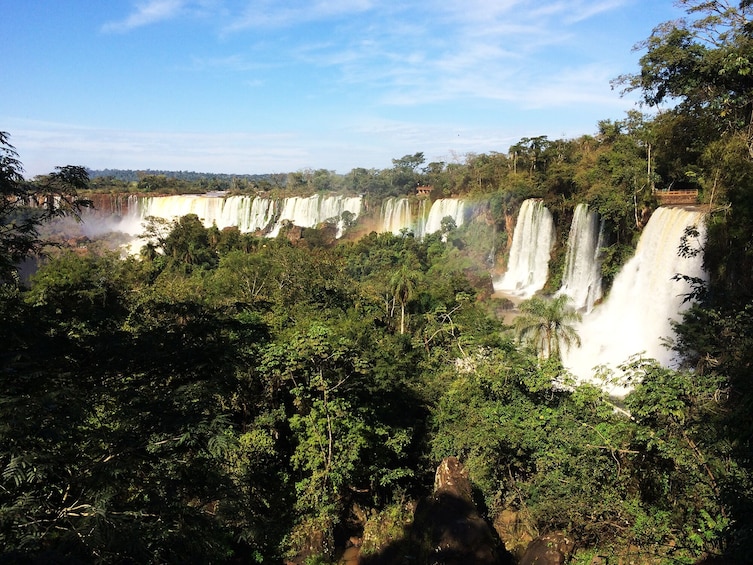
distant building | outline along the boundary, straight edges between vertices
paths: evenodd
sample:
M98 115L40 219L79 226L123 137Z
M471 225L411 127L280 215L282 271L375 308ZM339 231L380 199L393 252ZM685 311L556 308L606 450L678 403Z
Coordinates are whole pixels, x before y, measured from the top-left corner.
M419 186L416 188L417 196L422 197L426 197L430 196L431 192L433 191L433 187L431 186Z

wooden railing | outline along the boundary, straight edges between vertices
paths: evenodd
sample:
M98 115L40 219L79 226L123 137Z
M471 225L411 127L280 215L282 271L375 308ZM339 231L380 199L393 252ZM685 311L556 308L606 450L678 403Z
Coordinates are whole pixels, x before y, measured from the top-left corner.
M657 197L661 205L693 205L698 203L698 189L692 189L690 190L654 190L654 193Z

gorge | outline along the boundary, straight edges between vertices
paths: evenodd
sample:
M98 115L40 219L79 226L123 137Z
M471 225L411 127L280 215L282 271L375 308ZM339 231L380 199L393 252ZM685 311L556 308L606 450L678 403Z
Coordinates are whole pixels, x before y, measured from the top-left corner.
M601 255L605 244L603 223L597 214L582 203L575 206L566 241L559 243L566 249L561 285L555 294L570 296L572 307L584 314L577 328L583 346L564 351L564 364L579 380L592 380L594 366L615 367L634 355L645 355L669 366L673 361L671 353L662 343L672 336L672 320L677 320L685 304L682 299L690 290L687 281L672 279L677 273L691 277L703 277L702 256L679 258L678 247L687 227L700 225L702 216L698 211L676 207L660 207L652 215L641 235L635 254L616 277L607 297L602 301ZM203 195L129 196L125 206L119 206L120 220L115 229L134 235L141 233L144 219L154 216L167 220L195 213L207 227L214 225L221 229L235 225L240 231L276 237L287 222L302 227L313 227L325 222L337 224L337 237L341 237L346 226L363 219L365 212L363 198L356 196L328 195L299 196L277 199L260 196L231 196L216 193ZM541 199L523 200L518 213L504 274L493 281L494 291L522 299L529 298L544 288L550 276L550 258L557 243L554 218ZM390 197L383 200L375 217L368 220L378 233L412 233L419 238L441 230L443 219L450 217L456 227L469 222L475 208L466 199L444 198L434 200ZM623 387L614 387L609 391L624 395L628 390Z

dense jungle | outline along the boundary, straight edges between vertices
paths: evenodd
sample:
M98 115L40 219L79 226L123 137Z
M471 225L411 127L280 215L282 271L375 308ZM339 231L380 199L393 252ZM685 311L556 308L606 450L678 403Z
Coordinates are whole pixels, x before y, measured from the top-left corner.
M68 165L28 180L8 132L0 137L0 563L338 563L353 546L361 563L511 563L521 559L530 543L546 535L564 535L571 545L563 556L569 563L746 563L753 551L753 58L752 3L682 1L689 19L660 25L644 43L639 72L615 80L615 89L641 93L644 110L596 124L596 133L572 139L524 138L506 151L457 156L450 162L427 162L421 152L395 159L388 170L355 169L342 176L326 169L254 176L177 174L161 171L95 171ZM567 231L576 205L585 202L605 223L603 274L607 286L632 253L646 221L668 190L696 190L707 233L701 249L680 244L677 253L702 253L707 277L693 280L689 307L668 343L683 359L674 369L640 357L627 360L623 377L634 389L624 398L610 398L599 385L577 384L563 367L557 346L578 347L571 327L579 314L553 295L562 276ZM374 210L386 197L461 197L478 203L472 220L459 226L448 220L435 235L377 233L356 218L338 240L330 224L283 232L274 238L204 225L196 215L148 223L140 254L123 254L110 240L70 239L56 231L61 219L80 217L105 195L200 193L219 190L234 194L360 194ZM504 265L518 208L528 198L540 198L553 213L558 231L547 284L540 294L522 303L517 319L504 323L509 303L493 294L494 265ZM495 556L473 560L443 548L430 524L436 468L453 456L461 463L470 485L469 500L488 529ZM30 278L19 275L19 265L32 259L40 265Z

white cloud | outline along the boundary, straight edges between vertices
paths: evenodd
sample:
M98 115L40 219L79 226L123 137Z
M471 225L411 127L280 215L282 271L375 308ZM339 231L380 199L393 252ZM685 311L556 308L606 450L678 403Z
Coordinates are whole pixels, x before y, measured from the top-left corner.
M185 6L185 0L150 0L136 5L135 11L123 20L105 23L101 28L103 32L109 32L122 33L140 27L171 19L177 16Z
M96 169L113 168L140 170L187 170L200 172L247 173L287 172L309 168L323 168L345 173L356 167L375 168L388 168L392 158L422 150L429 160L451 160L470 152L504 151L510 144L529 132L504 131L490 127L476 128L456 125L450 121L428 125L416 122L363 117L331 130L310 132L301 131L271 134L264 132L163 132L94 128L61 123L10 120L15 145L29 177L50 172L58 165L76 164Z

